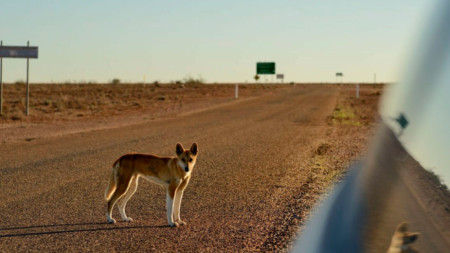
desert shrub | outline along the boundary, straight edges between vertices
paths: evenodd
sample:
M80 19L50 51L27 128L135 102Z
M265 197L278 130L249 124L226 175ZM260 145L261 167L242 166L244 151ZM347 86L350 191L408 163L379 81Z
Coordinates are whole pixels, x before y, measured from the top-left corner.
M121 81L119 80L121 79L115 78L113 79L112 79L111 83L114 84L120 84Z
M427 173L428 172L426 176L440 189L444 190L449 191L448 187L445 184L441 176L437 174L436 173L436 172L431 169L426 169Z
M320 156L324 155L328 152L331 147L328 143L324 143L320 144L317 148L315 152L315 154Z
M190 84L204 84L205 82L205 80L201 77L196 78L189 76L188 76L183 79L183 81L184 83L189 85Z

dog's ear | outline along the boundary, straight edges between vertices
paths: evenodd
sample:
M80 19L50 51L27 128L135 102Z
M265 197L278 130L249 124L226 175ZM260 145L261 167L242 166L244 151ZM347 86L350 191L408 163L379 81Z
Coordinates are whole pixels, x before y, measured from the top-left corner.
M197 155L198 153L198 147L197 143L193 143L190 149L190 150L193 155Z
M407 232L408 228L408 224L407 222L403 222L399 224L396 229L397 232Z
M409 233L406 235L405 242L408 243L412 243L418 239L420 233L414 232L416 233Z
M183 146L179 143L177 143L176 146L176 153L178 156L182 154L184 151L184 150Z

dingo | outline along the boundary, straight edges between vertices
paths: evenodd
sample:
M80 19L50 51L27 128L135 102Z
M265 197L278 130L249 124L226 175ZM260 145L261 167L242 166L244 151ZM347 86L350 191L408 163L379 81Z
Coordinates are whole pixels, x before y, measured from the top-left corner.
M414 249L413 250L412 243L416 241L420 233L416 233L408 232L408 227L407 229L408 223L404 222L398 225L392 238L390 246L387 252L388 253L418 253L418 251Z
M126 215L125 208L128 201L137 190L139 176L148 180L166 187L166 204L168 224L173 227L187 224L180 219L180 207L184 189L189 182L193 168L195 164L198 153L198 146L194 142L189 150L185 150L181 144L177 142L176 149L177 157L160 157L152 155L140 154L126 154L114 162L108 186L106 187L105 197L108 203L107 218L108 223L113 223L117 222L112 218L112 210L117 201L120 214L123 221L132 221L132 219Z

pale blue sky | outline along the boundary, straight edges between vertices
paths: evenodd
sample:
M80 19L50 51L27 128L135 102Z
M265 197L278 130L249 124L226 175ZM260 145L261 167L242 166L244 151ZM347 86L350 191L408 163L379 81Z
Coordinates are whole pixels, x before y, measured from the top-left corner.
M378 81L397 81L407 55L413 46L434 1L424 0L396 0L360 1L354 0L338 1L334 0L312 1L266 1L262 0L242 1L231 0L225 1L71 1L42 0L38 1L2 0L0 4L0 39L6 45L25 45L28 39L32 45L39 46L39 59L31 61L30 82L96 81L105 83L113 78L135 82L143 81L145 75L147 82L179 80L187 76L202 77L208 82L238 82L253 81L256 61L276 61L277 73L285 73L285 81L310 82L331 82L335 80L334 72L344 72L344 81L359 82L371 82L376 72ZM13 82L25 78L25 60L4 59L4 81Z

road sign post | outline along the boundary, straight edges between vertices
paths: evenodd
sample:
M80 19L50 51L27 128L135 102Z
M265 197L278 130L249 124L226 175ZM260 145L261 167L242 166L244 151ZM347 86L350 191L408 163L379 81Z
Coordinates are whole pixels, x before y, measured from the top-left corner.
M3 64L2 62L3 58L27 58L26 81L26 115L29 116L29 58L38 58L38 47L29 47L29 40L26 47L22 46L3 46L3 42L1 40L0 47L0 114L4 113L3 112L2 99L3 86L2 79L3 75L2 70Z
M272 82L273 80L273 76L275 73L275 62L257 62L256 67L256 76L263 75L272 75ZM267 83L267 78L265 78L265 79Z
M343 73L341 72L337 72L336 75L336 82L337 84L339 79L340 79L340 83L342 83L343 75Z
M258 62L257 65L257 73L258 75L265 74L271 74L271 75L275 74L275 62Z
M285 82L284 81L284 74L277 74L276 77L276 79L281 79L281 83Z
M26 116L29 116L29 58L27 58L27 63L26 80ZM27 47L29 47L29 41L27 41Z
M357 83L356 86L356 98L359 98L359 83Z
M2 72L2 68L3 66L2 62L3 58L1 56L0 58L0 116L3 115L3 89L2 74L3 76ZM0 41L0 47L4 46L3 45L3 41Z

